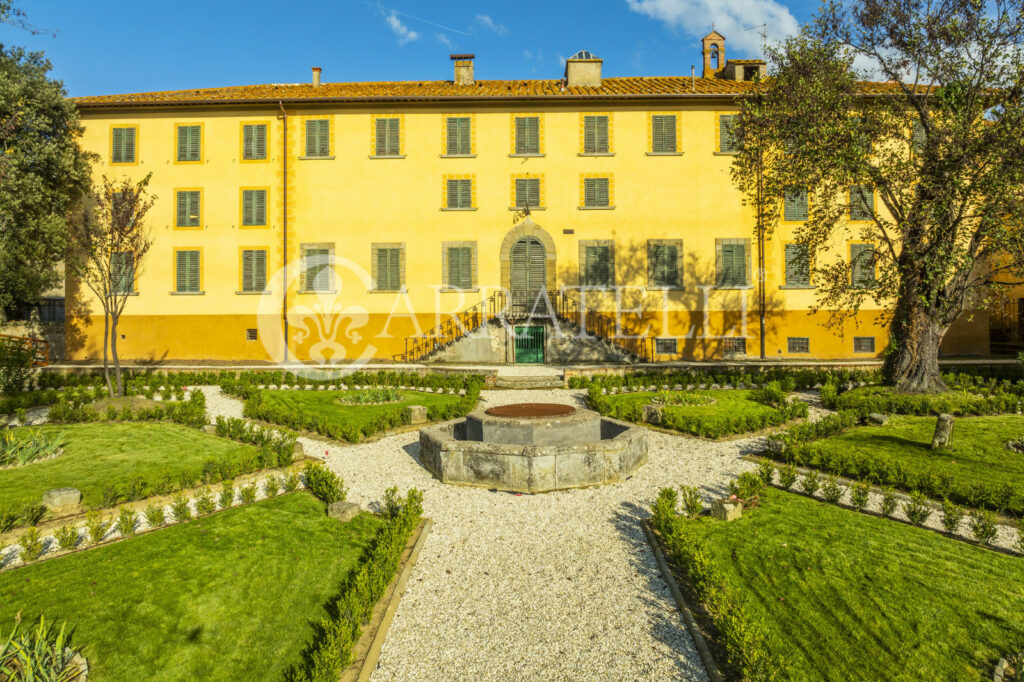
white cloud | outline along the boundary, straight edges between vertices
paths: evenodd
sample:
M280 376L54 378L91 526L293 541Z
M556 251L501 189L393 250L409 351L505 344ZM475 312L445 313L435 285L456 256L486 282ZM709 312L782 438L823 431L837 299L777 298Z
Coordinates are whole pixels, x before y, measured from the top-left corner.
M496 23L489 15L476 15L476 22L477 22L486 28L503 37L508 34L508 30L504 25Z
M631 10L662 22L674 29L681 30L698 39L710 33L712 27L726 38L726 54L735 56L738 51L741 55L761 56L762 51L762 23L769 41L778 40L797 33L799 24L788 8L774 0L734 0L727 2L708 0L626 0Z
M398 17L395 11L391 10L390 14L385 15L385 19L388 25L398 38L399 44L404 44L419 39L419 34L415 31L410 30Z
M436 38L440 43L444 45L450 50L454 50L454 44L445 34L441 33L437 33Z

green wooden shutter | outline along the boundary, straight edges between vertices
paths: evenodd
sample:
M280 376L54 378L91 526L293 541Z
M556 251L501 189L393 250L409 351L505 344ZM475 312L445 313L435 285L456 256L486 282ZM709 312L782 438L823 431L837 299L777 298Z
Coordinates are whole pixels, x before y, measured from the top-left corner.
M447 182L447 208L459 208L459 180L449 179Z
M178 161L200 161L200 147L201 141L200 126L178 126Z
M453 288L468 289L472 287L472 266L471 257L472 249L469 247L450 247L448 250L448 286Z
M266 266L267 254L266 250L256 250L254 253L254 260L253 264L254 272L254 288L258 291L262 291L266 289Z
M449 155L467 155L471 154L471 136L470 132L471 119L467 117L449 117L447 120L447 149L446 153Z
M200 288L200 255L199 251L189 251L188 264L189 287L189 291L198 292Z
M326 157L330 155L330 121L325 119L320 120L312 120L306 122L306 151L305 155L308 157Z
M608 116L584 116L584 153L607 153L608 149Z
M200 205L200 191L181 191L177 193L177 226L182 227L195 227L199 226Z
M111 279L111 291L118 293L131 293L134 288L134 269L131 254L124 252L116 252L111 255L110 267Z
M523 154L527 153L527 126L525 117L516 117L515 122L515 153L519 154Z
M178 140L177 161L186 161L188 153L188 136L187 132L188 128L181 125L178 129Z
M650 285L665 287L679 287L678 261L678 246L665 244L648 244L648 276Z
M243 190L243 225L248 226L266 226L266 190Z
M585 247L585 282L586 286L605 287L612 285L611 268L611 247L599 245Z
M806 188L795 187L791 187L786 190L784 198L784 216L786 221L804 221L808 219L808 196Z
M114 128L112 132L112 148L111 159L112 163L124 163L124 135L125 129L121 128Z
M785 247L785 282L787 286L808 286L810 282L809 260L806 247L800 244L787 244Z
M191 293L195 293L199 291L199 251L191 250L177 251L177 262L176 283L178 292Z
M584 181L584 206L591 207L596 205L596 179L590 178L586 178Z
M744 244L721 244L722 268L720 275L720 285L725 286L744 286L747 282L746 248Z
M401 249L395 248L381 248L377 250L377 285L379 290L390 291L397 291L401 288L400 265L400 259Z
M386 154L390 156L396 156L400 154L400 119L396 118L387 119L387 149Z
M310 157L316 156L319 145L318 144L318 139L319 129L316 121L306 121L306 143L305 156Z
M458 141L458 154L468 155L472 153L471 136L471 119L467 117L459 118Z
M653 117L652 122L652 151L663 153L675 153L677 149L676 126L676 115L658 115Z
M516 154L539 154L539 117L517 117L515 121L516 125Z
M527 179L527 199L530 206L536 207L540 206L540 178L534 178L532 179Z
M733 153L737 151L737 143L734 130L736 118L736 115L720 115L719 120L720 152L725 153Z
M254 251L250 250L243 250L242 257L242 291L254 291Z
M188 282L187 277L188 255L188 251L178 251L176 256L176 292L183 292L187 291Z
M872 286L875 280L874 251L874 246L870 244L853 244L850 248L851 270L851 284L853 287L864 288Z
M459 154L459 136L458 138L459 128L458 123L459 119L449 117L447 120L447 141L446 154L451 155L455 155Z
M912 124L912 147L916 153L923 150L926 144L927 140L924 125L919 119L915 119Z
M866 185L854 185L849 187L850 211L850 220L872 220L874 209L874 196L873 187Z
M266 158L266 138L267 126L263 124L253 126L253 159L261 160Z

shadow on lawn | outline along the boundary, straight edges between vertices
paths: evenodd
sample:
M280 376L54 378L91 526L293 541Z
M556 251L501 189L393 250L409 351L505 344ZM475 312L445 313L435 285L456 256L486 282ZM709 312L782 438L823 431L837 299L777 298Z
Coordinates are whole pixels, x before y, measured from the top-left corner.
M619 507L612 522L614 527L629 547L630 557L638 575L644 579L649 593L644 599L652 614L650 629L653 637L664 644L676 654L673 661L678 671L677 679L705 679L706 673L683 619L677 608L671 592L662 575L640 522L649 517L649 511L634 503L626 502Z

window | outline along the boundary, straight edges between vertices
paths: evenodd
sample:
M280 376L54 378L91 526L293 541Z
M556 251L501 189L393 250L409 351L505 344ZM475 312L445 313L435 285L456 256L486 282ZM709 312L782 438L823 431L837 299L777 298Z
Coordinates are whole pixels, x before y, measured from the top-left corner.
M311 292L331 292L333 283L332 272L332 256L333 248L326 246L304 246L302 250L303 256L303 290Z
M791 287L806 287L810 286L810 269L808 253L805 245L799 244L785 244L785 285Z
M447 192L447 209L467 209L472 208L472 179L448 179L446 188Z
M306 138L305 157L314 158L328 158L330 155L330 119L306 120Z
M735 135L736 115L719 115L719 152L729 154L738 152L738 143Z
M517 178L515 181L515 206L518 208L524 208L528 206L531 208L538 208L540 205L540 178Z
M177 127L178 135L177 161L182 162L195 162L200 161L201 133L201 127L197 125L185 125Z
M111 255L110 269L111 277L111 291L115 293L134 293L134 264L132 254L127 252L116 252Z
M788 353L809 353L809 337L787 337L787 349Z
M243 190L242 197L242 226L266 226L266 190L258 189L251 190Z
M854 342L854 353L875 353L875 337L857 337L855 336L853 340Z
M851 244L850 249L851 277L851 285L856 288L869 288L875 283L875 253L873 244Z
M677 152L677 142L676 137L677 127L675 115L652 115L652 153L673 153Z
M923 124L918 118L912 121L912 128L911 143L913 151L920 153L924 148L927 142L926 132Z
M677 338L655 338L655 354L677 354Z
M260 250L242 250L242 291L247 292L263 292L266 288L266 258L267 254L266 250L258 249Z
M872 219L874 211L874 195L873 190L870 186L862 185L853 185L849 187L850 220L857 220L864 221Z
M539 116L530 116L528 117L515 117L515 154L540 154L539 135Z
M608 116L604 115L589 115L584 117L584 154L601 154L608 153L609 149L609 144L608 129L609 125Z
M583 253L583 268L582 285L586 287L603 288L609 288L614 286L614 264L613 247L610 242L606 243L597 243L592 242L581 242Z
M726 337L722 339L723 343L723 352L727 354L746 354L746 343L747 341L745 337Z
M177 218L176 223L177 227L200 227L200 191L196 190L177 191Z
M176 292L181 293L200 293L200 250L177 250L176 255Z
M377 118L375 124L375 156L400 156L400 118Z
M386 244L372 246L373 266L374 270L373 277L376 283L376 291L401 291L403 282L403 247L399 245Z
M784 200L784 219L787 221L806 221L808 218L808 192L806 188L794 187L790 187L785 191Z
M447 264L448 268L446 285L450 288L463 289L471 289L473 285L472 270L472 248L468 246L447 247Z
M722 287L739 287L748 285L748 240L742 239L720 239L715 246L718 250L717 259L717 286Z
M584 206L590 208L609 206L609 178L584 178Z
M648 244L647 252L648 264L648 286L664 288L681 288L682 284L680 270L681 250L681 241L657 240L650 240Z
M471 119L468 117L449 117L447 120L447 138L446 155L471 155Z
M111 163L135 163L136 130L134 127L112 128L112 140Z
M266 153L266 134L267 126L264 124L245 124L243 127L243 149L242 156L243 160L264 160L267 158Z
M247 328L246 331L246 341L254 341L258 340L258 330L254 328Z

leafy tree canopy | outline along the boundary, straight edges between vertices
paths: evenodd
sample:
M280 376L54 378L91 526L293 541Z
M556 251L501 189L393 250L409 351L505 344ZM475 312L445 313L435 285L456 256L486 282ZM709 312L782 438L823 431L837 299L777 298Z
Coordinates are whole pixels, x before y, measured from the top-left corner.
M67 221L71 208L89 187L89 159L78 143L82 131L76 107L66 96L62 83L46 77L51 66L41 53L26 53L22 48L6 48L0 44L0 306L19 300L34 301L47 289L59 283L58 264L63 258L67 240ZM9 2L0 1L0 19L13 11Z
M797 36L769 49L770 75L742 104L736 132L743 146L733 168L734 180L747 194L768 234L776 229L784 198L808 190L808 220L794 231L812 261L819 309L830 310L832 323L855 314L866 301L881 306L890 324L891 343L885 360L888 378L902 390L942 390L937 361L939 344L950 325L965 311L982 305L994 287L1019 282L1024 276L1024 247L1019 229L1024 222L1024 130L1023 0L927 2L923 0L827 0L818 16ZM851 250L829 253L849 239L874 243L874 250L858 251L857 262L851 263ZM859 276L874 269L874 282L866 285Z

